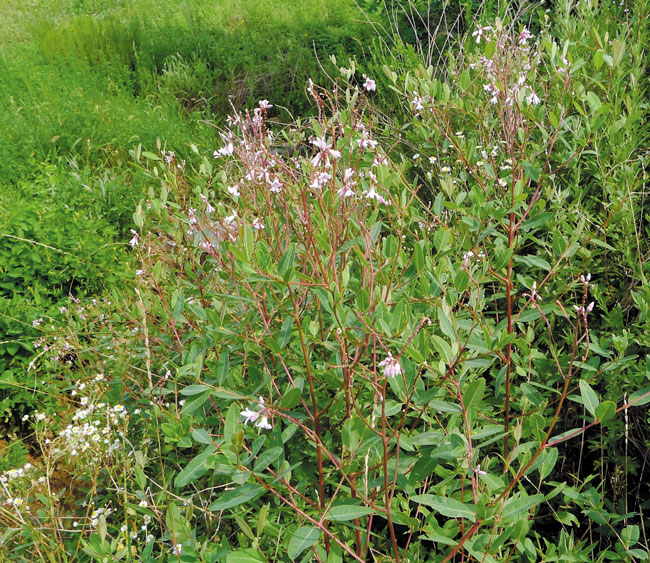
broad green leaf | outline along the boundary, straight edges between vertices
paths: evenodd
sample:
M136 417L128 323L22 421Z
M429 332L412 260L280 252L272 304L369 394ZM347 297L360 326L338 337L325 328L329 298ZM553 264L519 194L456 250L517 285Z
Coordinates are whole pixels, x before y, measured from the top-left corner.
M434 335L431 337L433 345L436 350L440 355L442 360L448 365L452 362L452 350L450 346L447 342L437 335Z
M595 416L596 412L599 402L597 394L585 380L580 380L579 385L582 399L585 407L592 416Z
M284 278L290 272L293 267L295 255L295 244L291 243L287 248L285 253L282 257L279 263L278 267L278 271L280 275Z
M258 457L254 465L254 471L257 473L261 472L272 463L279 459L283 452L283 447L276 446L263 451Z
M595 411L595 416L599 421L604 422L614 417L616 412L616 404L612 401L607 400L598 405Z
M280 330L278 339L278 343L281 349L285 348L289 342L291 337L291 333L294 319L289 315L284 321Z
M558 457L558 452L557 448L548 448L539 456L542 460L540 464L537 468L540 474L540 478L543 480L550 474L554 467Z
M443 515L452 518L466 518L473 521L476 517L475 509L468 505L462 503L451 498L428 494L422 494L409 497L409 500L433 508Z
M644 405L650 402L650 388L645 388L634 393L629 397L628 402L629 405L638 406Z
M224 440L225 444L231 444L234 436L238 429L240 416L240 411L239 407L236 403L232 403L229 408L226 415L226 419L224 427Z
M210 387L206 385L189 385L181 390L180 393L185 396L191 396L196 395L210 389Z
M192 432L192 436L195 441L202 444L211 444L212 440L208 432L203 429L196 428Z
M501 514L501 520L504 521L514 518L523 513L527 513L535 506L541 502L544 497L543 493L538 495L529 496L522 498L518 496L512 497L507 501Z
M204 450L190 461L176 477L174 481L174 486L180 488L194 481L207 472L207 463L209 456L216 451L216 447L213 445L208 445Z
M293 534L289 542L287 553L290 558L293 559L297 558L303 551L311 547L318 539L320 534L320 530L313 526L301 526Z
M366 516L374 512L371 508L365 506L353 505L339 505L331 508L328 512L326 518L331 521L347 521Z
M258 550L250 549L246 549L229 553L226 557L226 563L263 563L267 561L259 552Z
M480 378L466 385L463 394L463 401L466 409L468 409L479 404L483 398L486 385L486 382L484 378Z
M255 484L246 484L236 489L227 491L221 494L218 499L209 506L209 511L216 511L229 509L252 500L262 495L265 490L262 486Z

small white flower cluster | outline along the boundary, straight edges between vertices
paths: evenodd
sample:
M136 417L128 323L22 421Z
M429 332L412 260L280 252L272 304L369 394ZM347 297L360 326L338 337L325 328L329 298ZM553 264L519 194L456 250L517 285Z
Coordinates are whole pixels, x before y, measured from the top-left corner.
M59 437L63 443L61 447L72 457L83 455L90 461L96 463L103 462L123 449L122 440L125 426L128 422L128 413L123 405L111 406L104 402L96 403L90 403L87 397L83 397L80 402L86 408L81 408L76 411L72 418L73 423L69 425L59 433Z
M258 402L259 410L255 411L247 408L239 413L245 418L244 423L259 421L254 425L259 428L269 430L273 427L269 422L268 418L269 414L267 407L265 405L264 398L260 396Z
M17 480L27 477L31 479L35 470L34 466L30 463L26 463L22 468L13 468L0 475L0 483L4 485Z

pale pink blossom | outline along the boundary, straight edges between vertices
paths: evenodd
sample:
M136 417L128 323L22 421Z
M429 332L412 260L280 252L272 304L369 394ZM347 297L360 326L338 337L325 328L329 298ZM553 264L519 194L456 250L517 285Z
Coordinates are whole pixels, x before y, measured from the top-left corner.
M399 362L396 358L393 358L392 354L388 353L387 357L383 361L379 363L379 367L383 369L383 374L387 377L392 378L401 374L402 370L401 366Z

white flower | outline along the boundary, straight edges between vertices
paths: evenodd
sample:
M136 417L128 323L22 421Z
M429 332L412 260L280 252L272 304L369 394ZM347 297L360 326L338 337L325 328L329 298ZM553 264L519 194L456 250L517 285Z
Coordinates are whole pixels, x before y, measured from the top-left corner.
M331 177L330 173L324 172L319 172L316 176L310 187L316 189L321 189L323 185L330 181Z
M441 172L446 173L447 173L451 172L451 168L447 166L443 166L441 169Z
M232 196L236 198L240 196L239 189L237 185L234 185L229 187L228 186L227 190Z
M272 427L268 420L268 418L265 414L261 419L255 426L259 428L270 430Z
M136 247L138 245L139 237L138 233L135 230L131 229L131 233L132 232L134 236L133 237L129 242L129 243L132 247Z
M244 424L247 424L249 422L254 422L259 418L260 414L260 412L254 411L247 408L239 413L239 414L245 418Z
M269 101L265 99L259 101L259 107L264 110L271 108L273 105L269 103Z
M252 228L258 230L263 230L265 227L261 219L259 218L255 218L252 223Z
M371 187L369 191L363 194L366 199L373 199L377 200L378 203L388 205L388 202L381 195L377 194L374 187Z
M366 91L376 91L376 85L375 81L371 79L364 74L363 77L365 80L363 87Z
M401 374L402 372L402 368L397 359L393 358L392 354L389 353L387 357L383 361L379 363L379 367L383 369L383 374L387 377L391 378Z
M540 99L533 90L531 93L526 97L526 101L531 105L536 105L540 103Z

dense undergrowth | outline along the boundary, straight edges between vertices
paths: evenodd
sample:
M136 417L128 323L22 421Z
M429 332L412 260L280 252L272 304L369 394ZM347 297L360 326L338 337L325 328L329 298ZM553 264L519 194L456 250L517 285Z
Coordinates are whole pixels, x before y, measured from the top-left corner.
M21 3L8 3L0 83L3 99L1 223L0 366L5 437L0 443L0 556L17 561L639 561L648 560L648 411L650 401L647 180L647 2L464 3L457 5L315 2L263 1L174 3L74 2L34 3L32 17L21 20Z

